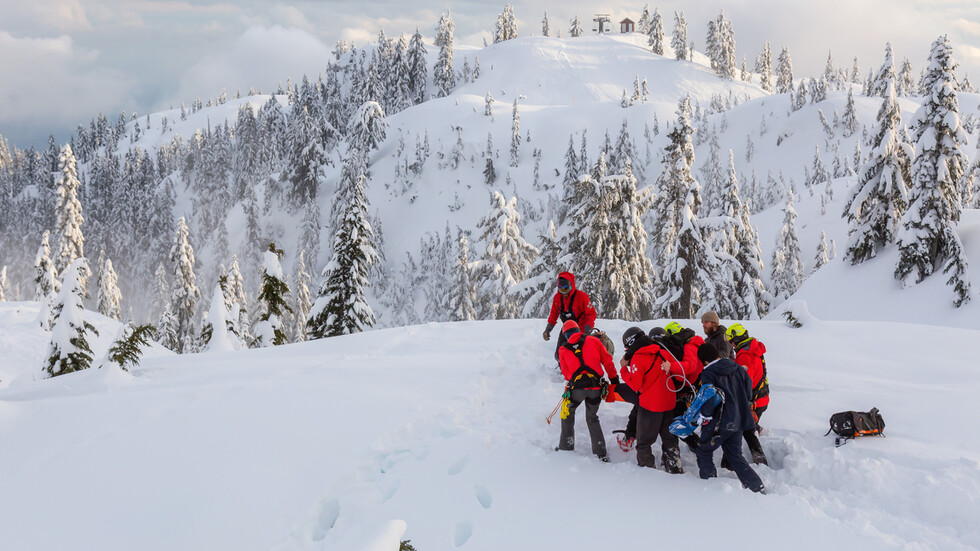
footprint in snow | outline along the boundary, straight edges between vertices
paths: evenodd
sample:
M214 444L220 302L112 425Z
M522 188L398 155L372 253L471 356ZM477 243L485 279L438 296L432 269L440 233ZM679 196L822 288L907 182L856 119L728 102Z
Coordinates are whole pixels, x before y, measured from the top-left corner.
M464 470L469 461L469 456L464 456L449 468L448 473L449 475L454 476L458 474Z
M492 496L485 486L478 485L475 487L476 493L476 497L479 502L485 509L489 509L492 504Z
M469 540L472 535L472 523L469 521L464 521L459 523L455 526L454 541L454 546L459 547L465 544Z

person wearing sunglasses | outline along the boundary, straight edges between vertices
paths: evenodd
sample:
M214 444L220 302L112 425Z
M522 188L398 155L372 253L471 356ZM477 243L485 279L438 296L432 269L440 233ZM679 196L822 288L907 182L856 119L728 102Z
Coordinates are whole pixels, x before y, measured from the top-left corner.
M559 274L557 280L557 291L553 299L551 310L547 322L547 326L543 334L544 341L550 340L551 332L559 320L563 323L569 321L575 321L584 334L590 335L595 325L597 314L588 295L583 291L575 287L575 276L570 272L564 271ZM560 347L566 342L563 332L559 337L555 352L555 359L558 360Z

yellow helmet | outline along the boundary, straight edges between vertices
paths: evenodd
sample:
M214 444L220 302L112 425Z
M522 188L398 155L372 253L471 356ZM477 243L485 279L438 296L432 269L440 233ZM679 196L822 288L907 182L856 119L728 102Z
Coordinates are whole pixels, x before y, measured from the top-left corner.
M739 323L734 323L726 329L726 339L730 341L742 337L747 336L747 330Z
M667 334L672 336L677 334L683 330L683 326L676 321L672 321L667 324L664 328Z

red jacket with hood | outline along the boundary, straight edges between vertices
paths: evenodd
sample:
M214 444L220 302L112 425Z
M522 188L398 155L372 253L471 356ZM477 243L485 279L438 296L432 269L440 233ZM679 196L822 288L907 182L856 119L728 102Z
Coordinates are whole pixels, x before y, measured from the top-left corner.
M557 292L553 299L551 310L547 322L551 327L556 324L560 315L563 322L572 319L577 322L580 328L594 328L597 314L591 303L590 297L584 292L576 289L574 274L566 271L559 274L559 278L567 279L571 284L571 290L567 298ZM562 316L563 312L567 315Z
M604 367L609 379L617 377L617 373L612 357L600 340L596 337L585 335L580 331L575 333L568 339L568 343L573 345L585 338L582 348L582 358L586 367L594 371L597 377L602 377ZM559 362L562 373L566 381L570 381L574 373L581 367L581 363L574 353L563 345L559 349Z
M668 375L661 367L662 361L667 361L669 365L669 374L674 375L682 375L681 365L666 351L656 344L650 344L639 349L633 353L630 363L621 370L622 381L639 394L639 406L649 411L656 412L664 412L673 410L676 405L676 394L672 390L674 382L668 383Z
M752 382L752 388L755 389L762 379L765 370L762 357L766 350L765 345L760 341L754 338L750 337L735 346L736 351L735 362L745 368ZM758 399L753 405L754 408L760 408L768 405L770 400L768 395Z

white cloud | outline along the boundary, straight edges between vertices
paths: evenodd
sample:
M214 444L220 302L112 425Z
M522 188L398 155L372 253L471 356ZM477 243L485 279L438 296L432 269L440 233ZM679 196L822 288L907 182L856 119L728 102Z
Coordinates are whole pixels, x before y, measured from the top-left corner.
M246 92L251 85L265 92L273 91L280 82L284 83L288 77L297 80L304 74L314 78L322 72L331 58L330 48L308 32L301 29L274 26L270 28L262 27L253 27L247 30L227 49L212 54L195 64L181 76L178 91L179 101L188 102L196 98L214 97L224 89L231 95L236 90Z
M972 35L980 35L980 22L970 20L963 18L958 18L952 22L953 26L962 32Z
M18 78L0 78L0 97L5 98L0 104L0 129L8 132L10 128L28 133L35 137L40 134L45 135L56 128L73 127L78 123L86 122L102 111L110 113L132 105L133 78L96 65L99 58L98 52L77 48L73 40L65 34L56 38L18 38L0 30L0 75L24 75Z

